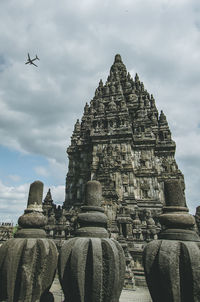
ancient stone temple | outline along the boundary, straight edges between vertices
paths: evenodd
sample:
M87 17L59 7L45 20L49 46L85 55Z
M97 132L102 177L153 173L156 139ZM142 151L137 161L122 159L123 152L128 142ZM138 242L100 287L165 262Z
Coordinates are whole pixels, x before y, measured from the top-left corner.
M139 281L141 272L141 252L146 242L156 238L160 228L157 218L160 213L165 202L164 193L164 180L172 178L181 180L184 190L184 180L175 160L175 143L172 139L166 116L162 111L158 113L153 95L149 94L137 74L132 78L122 61L121 56L117 53L105 85L101 79L90 104L86 103L81 121L77 120L71 139L71 144L68 148L69 165L66 180L66 198L63 206L62 213L72 226L74 214L84 204L85 186L88 180L96 180L101 183L103 194L103 205L108 218L108 228L111 237L128 246L128 250L134 260L134 272Z

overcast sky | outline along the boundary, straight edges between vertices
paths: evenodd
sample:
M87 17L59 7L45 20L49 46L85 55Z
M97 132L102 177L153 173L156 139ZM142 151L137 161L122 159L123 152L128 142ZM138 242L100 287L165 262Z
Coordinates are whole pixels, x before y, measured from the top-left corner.
M123 61L132 76L137 72L146 89L154 95L158 110L163 110L167 117L173 138L177 143L176 158L179 167L185 176L187 203L192 214L200 203L199 193L200 177L200 102L199 98L200 76L200 1L184 0L62 0L25 0L0 0L0 221L16 221L26 207L29 184L38 179L45 183L45 192L51 187L54 201L61 204L64 200L64 187L68 164L66 152L76 119L81 118L85 103L92 99L100 78L105 82L116 53L120 53ZM37 67L25 64L28 51L32 58L37 54L40 59Z

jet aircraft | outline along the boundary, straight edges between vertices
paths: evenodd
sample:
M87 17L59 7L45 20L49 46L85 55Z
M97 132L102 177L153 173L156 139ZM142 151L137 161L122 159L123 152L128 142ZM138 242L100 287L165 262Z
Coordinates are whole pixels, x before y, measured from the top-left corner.
M28 54L28 58L26 63L24 64L31 64L37 67L39 67L34 63L33 62L33 61L38 60L40 59L38 58L36 54L35 58L31 59L29 53Z

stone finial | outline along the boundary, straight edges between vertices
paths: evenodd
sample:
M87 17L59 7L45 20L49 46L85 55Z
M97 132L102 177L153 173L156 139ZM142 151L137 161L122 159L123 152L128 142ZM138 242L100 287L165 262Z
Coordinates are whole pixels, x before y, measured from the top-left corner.
M102 189L101 184L97 181L89 181L87 182L86 191L86 202L87 206L96 206L100 207L101 206L102 198Z
M169 206L186 207L186 203L182 188L180 183L178 179L176 179L172 181L167 181L164 183L164 187L165 199L166 206Z
M103 83L102 79L100 79L99 84L99 88L103 88Z
M108 238L108 233L106 229L107 223L107 217L104 213L104 211L102 207L101 208L102 194L102 189L101 184L97 181L89 181L87 182L86 191L86 205L81 208L82 212L78 215L78 219L77 220L80 226L80 227L76 232L76 236L79 237L89 237Z
M38 301L44 302L47 301L54 301L53 296L49 291L54 277L57 265L57 249L53 241L46 239L46 235L43 229L46 220L41 211L43 187L43 182L37 181L31 184L28 199L27 208L24 214L19 219L19 229L16 234L16 238L10 239L0 247L0 278L1 282L0 289L0 301L6 301L10 302L21 301L25 302Z
M199 267L200 251L200 241L199 237L193 229L195 221L193 216L189 214L186 205L182 186L179 180L172 179L164 183L166 204L163 210L163 214L160 215L160 221L164 229L159 235L159 240L154 240L147 244L144 251L144 264L146 279L151 295L153 302L164 302L175 301L179 302L194 301L200 301L200 287L199 283L200 275Z
M77 120L74 127L74 132L79 132L80 130L80 123L78 118Z
M42 204L43 188L43 183L39 181L34 181L30 186L29 194L28 198L27 207L23 215L19 217L18 222L18 223L20 227L15 236L16 237L20 237L37 238L46 237L46 234L44 230L44 227L47 221L47 219L43 214Z
M168 123L165 115L162 110L161 110L159 118L159 124L163 124L168 125Z
M139 82L139 77L137 73L135 75L135 82Z
M118 54L116 54L113 65L111 67L110 72L110 76L109 76L107 81L109 82L113 80L114 79L118 81L125 80L127 75L127 71L125 66L122 61L121 56Z
M101 191L101 186L99 182L95 181L88 181L86 189L86 205L81 207L82 211L78 216L78 220L80 227L76 233L76 238L69 239L62 247L60 253L58 269L59 271L59 277L66 301L71 302L84 302L88 301L95 302L117 302L121 293L123 285L125 270L125 260L122 248L118 242L108 238L108 233L105 227L107 220L104 210L100 207L100 202L102 198Z
M115 58L114 62L117 63L122 63L121 55L120 54L116 54L115 57Z
M34 211L42 212L42 205L43 187L43 183L39 181L36 181L30 185L28 201L27 206L27 210L31 211L36 210Z
M159 234L159 238L166 239L181 240L181 239L185 240L194 241L198 240L197 234L193 230L195 224L195 220L193 216L188 213L188 208L187 208L183 189L179 180L177 179L172 179L164 183L164 190L165 196L166 206L163 207L163 214L161 214L159 218L160 222L165 228L165 230Z

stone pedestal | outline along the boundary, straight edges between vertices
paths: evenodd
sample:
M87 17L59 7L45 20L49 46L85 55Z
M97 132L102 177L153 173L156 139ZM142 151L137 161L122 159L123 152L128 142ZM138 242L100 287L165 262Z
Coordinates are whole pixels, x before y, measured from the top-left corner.
M72 302L118 302L123 287L125 270L125 259L122 247L120 245L117 241L108 238L108 233L106 229L107 219L103 209L101 207L101 202L102 196L100 183L96 181L88 181L86 189L86 206L82 206L81 212L78 216L78 222L80 226L76 233L76 237L68 240L61 248L59 260L59 277L65 297L65 301Z
M53 241L45 238L46 234L44 230L46 219L42 212L42 203L43 183L37 181L31 184L30 188L27 208L24 214L18 219L19 229L16 234L15 238L9 240L0 247L0 301L15 302L31 302L36 301L47 302L54 301L53 296L49 291L56 271L57 263L57 250Z
M200 272L199 268L200 264L200 238L194 230L195 221L193 216L188 213L182 187L179 181L175 180L172 180L165 183L165 193L166 205L163 210L163 214L160 217L160 221L164 229L160 234L158 240L155 240L148 243L144 251L144 264L146 279L153 301L154 302L187 302L191 301L196 302L200 301L200 287L199 283L200 277Z

